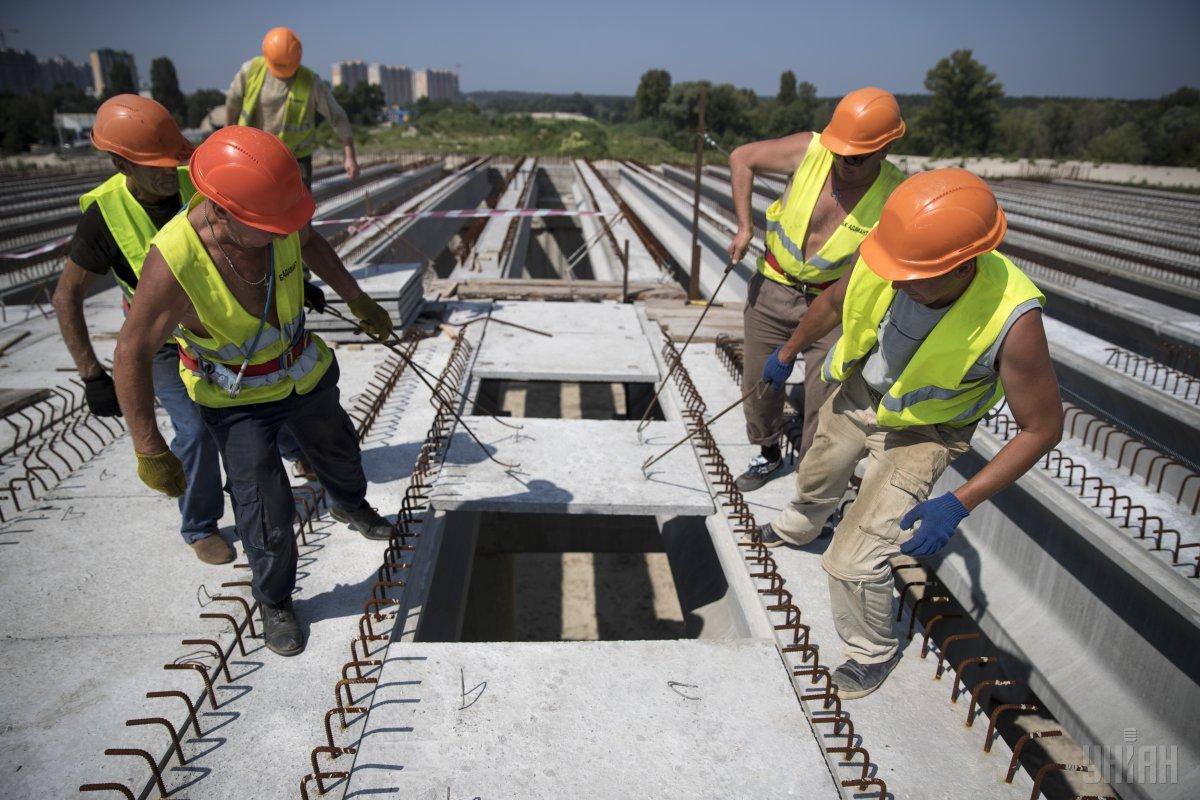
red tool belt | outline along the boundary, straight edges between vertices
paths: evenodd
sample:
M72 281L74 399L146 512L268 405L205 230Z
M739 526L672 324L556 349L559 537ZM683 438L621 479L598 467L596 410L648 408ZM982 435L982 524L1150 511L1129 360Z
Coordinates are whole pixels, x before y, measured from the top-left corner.
M835 280L819 283L798 282L789 275L782 269L773 253L772 253L768 247L765 251L765 259L766 264L787 281L789 286L799 290L807 294L814 294L831 286L837 281Z
M311 335L306 331L292 347L276 358L259 364L247 365L243 374L244 377L260 377L290 368L299 358L311 341ZM179 361L188 369L198 374L207 374L206 363L203 359L197 359L184 349L179 348ZM237 372L237 366L225 363L225 366Z

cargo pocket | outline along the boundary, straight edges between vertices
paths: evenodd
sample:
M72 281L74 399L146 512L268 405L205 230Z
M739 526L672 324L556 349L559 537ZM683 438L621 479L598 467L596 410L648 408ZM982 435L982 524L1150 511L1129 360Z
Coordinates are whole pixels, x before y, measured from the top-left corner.
M234 509L237 532L244 547L265 551L267 547L267 518L257 481L231 480L230 486Z
M906 540L912 536L913 530L901 531L900 520L919 503L927 499L930 489L930 483L897 467L894 467L887 486L871 520L864 520L864 525L870 528L869 533L891 544Z

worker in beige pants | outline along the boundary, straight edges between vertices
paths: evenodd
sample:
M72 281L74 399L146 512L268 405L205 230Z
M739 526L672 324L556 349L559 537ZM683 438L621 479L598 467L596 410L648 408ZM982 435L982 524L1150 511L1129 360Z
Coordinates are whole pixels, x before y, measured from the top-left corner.
M858 372L834 390L832 398L820 408L814 441L796 474L794 498L770 525L777 532L786 532L788 540L809 541L815 539L841 500L848 481L860 459L868 459L858 499L850 505L820 563L828 574L832 609L845 656L864 664L888 660L897 650L898 641L892 633L893 593L889 562L914 533L900 529L899 520L930 493L932 487L952 460L968 450L975 424L960 429L945 425L919 425L896 430L880 426L875 416L880 397L872 392Z
M756 171L781 172L791 175L784 193L767 208L764 253L749 287L744 315L744 390L749 393L767 359L784 344L821 292L834 284L855 263L860 242L877 221L884 201L903 179L903 173L885 159L892 142L904 135L905 128L896 99L884 89L868 87L851 92L839 102L828 126L821 133L805 132L740 146L730 156L731 192L739 229L727 252L735 264L744 257L754 233L751 198L753 175ZM748 440L761 448L735 482L740 491L752 491L784 473L781 442L785 394L782 387L751 396L744 405ZM820 363L837 337L835 330L803 349L805 361L803 433L798 452L801 458L811 442L817 411L830 391L816 379Z
M838 504L855 465L865 456L868 463L859 493L836 528L821 563L828 576L831 609L847 660L833 671L832 682L843 700L864 696L881 685L898 659L898 640L893 634L893 588L889 560L901 553L922 558L940 552L972 509L1015 481L1060 440L1064 415L1041 320L1042 293L1011 261L995 250L1007 231L1005 217L986 183L963 169L943 169L910 177L887 198L877 226L864 239L857 265L817 299L784 345L765 360L760 379L778 389L785 384L797 356L841 323L842 331L820 371L824 380L841 385L820 410L813 444L797 467L795 495L774 520L758 529L755 539L768 547L808 544L815 540ZM990 462L954 491L929 499L932 487L953 459L967 450L977 422L1005 397L1019 431Z

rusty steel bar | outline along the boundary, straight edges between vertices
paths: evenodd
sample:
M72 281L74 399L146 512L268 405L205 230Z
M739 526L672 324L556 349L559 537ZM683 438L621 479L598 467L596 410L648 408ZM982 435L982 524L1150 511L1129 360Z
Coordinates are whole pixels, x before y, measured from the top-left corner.
M181 739L179 734L171 722L164 718L158 717L152 718L143 718L127 720L125 724L128 727L132 727L150 725L160 725L166 728L172 741L172 745L177 755L180 766L185 766L187 761L184 755ZM170 755L170 751L168 751L168 758Z

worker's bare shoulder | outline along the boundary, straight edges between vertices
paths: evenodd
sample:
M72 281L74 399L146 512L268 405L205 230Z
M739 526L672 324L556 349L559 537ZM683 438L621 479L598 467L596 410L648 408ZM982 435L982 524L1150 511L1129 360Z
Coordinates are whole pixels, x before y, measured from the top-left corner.
M999 364L1010 369L1024 369L1049 360L1048 347L1040 308L1036 308L1024 313L1015 320L1001 344L997 357Z

